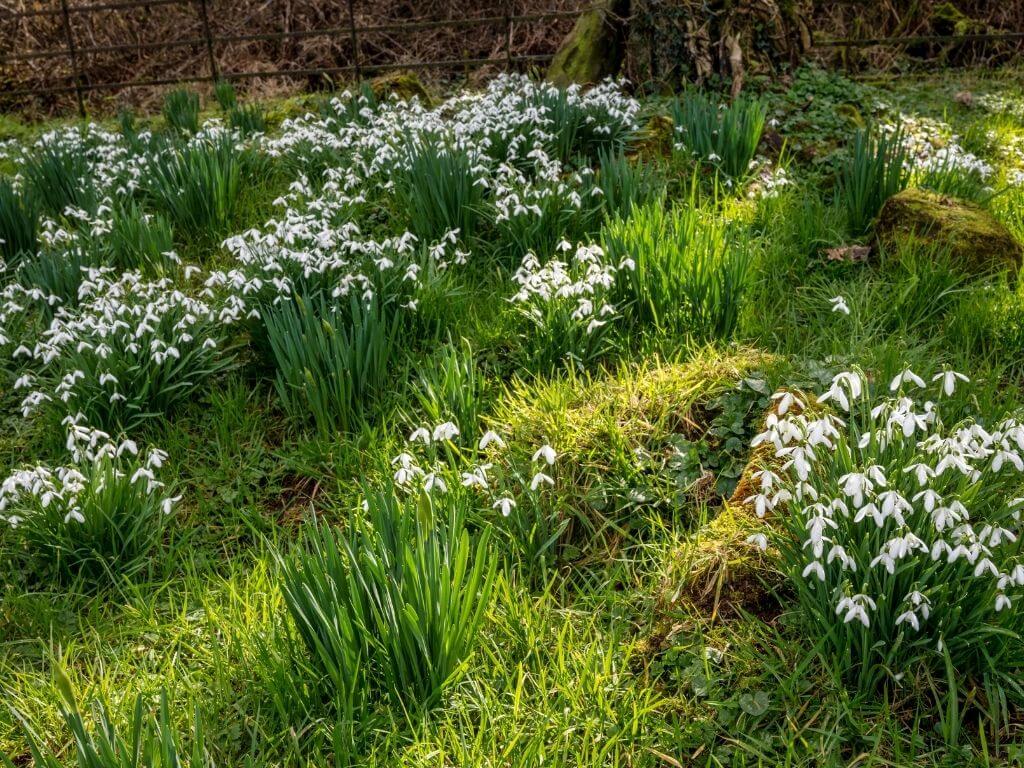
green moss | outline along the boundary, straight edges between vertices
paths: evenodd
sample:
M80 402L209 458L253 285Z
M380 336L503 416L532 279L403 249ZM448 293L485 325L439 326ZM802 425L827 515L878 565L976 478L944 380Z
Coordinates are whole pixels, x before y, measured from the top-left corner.
M915 188L904 191L887 200L879 215L876 227L876 235L880 245L888 252L898 252L898 243L907 238L916 238L948 250L951 261L972 274L984 274L1006 270L1016 276L1024 254L1024 250L1008 229L990 213L977 204Z
M379 99L386 99L389 95L393 95L402 100L409 101L416 97L424 106L429 107L434 103L430 93L422 82L412 71L397 71L381 75L370 80L370 86L375 96Z

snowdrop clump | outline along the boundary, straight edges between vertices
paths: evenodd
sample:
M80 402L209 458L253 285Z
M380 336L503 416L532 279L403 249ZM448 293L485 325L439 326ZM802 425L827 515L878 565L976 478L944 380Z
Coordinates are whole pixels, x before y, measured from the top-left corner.
M908 153L908 160L919 173L943 173L958 172L968 175L976 175L982 181L989 179L994 173L993 167L981 158L963 149L960 143L960 137L952 133L950 127L944 122L921 117L907 115L900 113L898 123L904 131L903 144ZM883 129L893 134L897 129L895 125L886 125Z
M88 270L79 289L79 306L72 311L61 307L33 345L20 344L11 354L15 361L26 360L28 369L15 384L16 389L26 390L21 407L26 418L45 404L55 404L66 413L82 412L92 427L125 427L169 409L173 404L189 396L203 380L229 362L221 352L230 326L238 319L242 308L230 300L218 305L186 295L167 278L146 282L138 272L127 272L117 276L106 268Z
M596 157L598 150L620 147L629 133L637 129L638 102L624 94L622 84L608 81L586 91L574 86L564 90L517 75L503 75L493 80L482 93L456 96L430 111L415 100L372 104L366 96L348 94L331 101L330 114L285 121L280 137L266 141L263 149L271 156L326 166L321 182L329 195L350 205L393 195L403 185L416 187L417 159L430 152L464 155L472 187L477 188L488 202L482 207L503 238L521 247L538 226L538 220L563 219L586 210L595 193L592 172L574 163L577 153Z
M64 419L71 464L54 467L40 465L14 470L0 485L0 518L17 531L36 552L49 555L57 567L73 573L96 566L95 573L128 572L138 565L153 543L161 527L161 520L172 512L180 497L169 495L158 474L168 455L159 449L141 450L133 440L114 441L108 433L84 426L82 413Z
M546 443L522 456L496 432L487 429L479 439L467 441L453 421L417 427L409 434L405 449L391 461L395 486L406 493L418 493L422 490L432 495L455 497L467 500L467 508L479 524L495 528L505 539L508 551L543 570L551 561L552 551L570 522L560 514L551 493L556 485L557 450Z
M609 325L617 316L617 309L609 299L609 292L615 282L618 269L632 269L632 264L628 261L616 266L607 262L602 248L596 244L572 246L565 240L557 247L561 253L568 254L565 260L553 258L542 264L535 254L528 253L512 278L519 288L509 301L519 307L534 329L529 338L529 344L540 350L554 362L567 356L579 362L585 362L603 351L604 337Z
M948 369L926 380L907 369L890 381L888 391L879 394L859 370L839 373L817 402L834 410L812 412L804 402L768 418L765 429L752 443L769 447L775 457L754 476L760 491L746 500L758 513L777 522L772 533L751 540L759 546L775 545L798 594L800 603L830 658L863 686L875 685L891 674L898 679L918 663L939 663L947 653L959 672L998 672L1002 652L1020 643L1020 601L1024 575L1019 539L1024 498L1024 424L1013 417L989 424L970 418L954 422L943 419L954 394L969 379Z
M293 183L290 193L276 202L284 209L281 216L272 220L262 229L253 229L226 239L223 246L234 256L237 266L229 270L212 272L206 281L207 297L225 290L250 317L258 317L262 307L301 295L322 295L337 299L355 291L367 303L383 290L386 300L399 296L415 309L415 290L451 265L464 263L468 254L457 245L457 232L449 232L436 242L423 244L410 232L377 240L363 236L351 210L362 201L338 191L337 185L329 183L317 194L306 177Z

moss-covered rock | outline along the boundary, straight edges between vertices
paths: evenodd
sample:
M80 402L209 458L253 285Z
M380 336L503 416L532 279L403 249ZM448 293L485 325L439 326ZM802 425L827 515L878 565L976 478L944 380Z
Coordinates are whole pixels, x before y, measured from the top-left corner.
M563 87L574 83L583 84L593 84L619 72L624 52L624 31L620 20L624 15L623 0L606 0L579 17L575 25L563 42L550 63L546 78L554 84Z
M896 246L901 239L912 238L947 249L953 262L973 274L986 274L1006 270L1015 277L1024 258L1024 249L1004 225L999 222L993 215L977 204L919 189L908 189L889 199L882 208L876 226L876 236L880 246L890 252L898 251Z
M428 90L415 73L408 71L396 71L380 75L370 80L370 87L377 99L385 99L391 95L405 101L409 101L416 97L424 106L430 106L433 100Z
M665 115L654 115L640 131L631 146L631 150L636 156L646 159L651 159L669 157L672 152L675 134L675 126L671 118Z

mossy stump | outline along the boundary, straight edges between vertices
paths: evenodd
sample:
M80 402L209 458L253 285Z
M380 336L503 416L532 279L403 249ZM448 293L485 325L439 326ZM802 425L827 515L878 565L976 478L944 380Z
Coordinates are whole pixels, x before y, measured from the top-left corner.
M429 92L422 82L415 73L408 71L396 71L381 75L370 80L370 88L377 99L385 99L392 95L404 101L410 101L416 97L424 106L430 106L433 101Z
M1006 270L1013 278L1017 276L1024 254L1024 249L1009 231L993 215L977 204L919 189L908 189L888 199L878 217L875 232L880 247L891 253L897 251L896 246L900 240L915 238L948 250L951 259L971 274L984 275Z
M606 0L580 16L575 25L557 51L548 68L546 79L558 87L566 87L573 83L584 85L595 84L608 77L617 74L621 66L624 50L622 25L620 21L623 9L621 0Z

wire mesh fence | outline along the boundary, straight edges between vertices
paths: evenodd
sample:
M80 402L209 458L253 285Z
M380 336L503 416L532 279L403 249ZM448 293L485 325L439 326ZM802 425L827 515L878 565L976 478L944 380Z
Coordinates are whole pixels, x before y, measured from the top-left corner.
M401 9L404 17L391 20L369 12L371 0L336 0L328 5L301 0L267 0L257 5L230 0L111 0L107 2L48 0L30 5L20 0L20 8L0 8L0 82L4 106L17 106L27 99L73 100L80 114L85 115L91 94L191 83L279 78L312 81L356 80L391 70L465 71L483 67L511 69L543 64L552 58L560 34L540 34L541 46L522 44L530 29L570 24L594 5L567 0L553 0L549 10L529 13L534 4L510 0L477 4L477 0L389 3L389 10ZM1024 43L1024 31L970 34L849 37L813 40L813 47L822 51L887 46L897 50L924 45ZM438 37L430 55L399 42L410 35ZM44 39L49 45L34 48L33 39Z
M537 52L517 44L517 32L537 25L573 21L592 6L587 5L530 13L518 12L512 3L499 4L499 9L461 15L451 11L446 18L408 18L386 23L360 23L356 10L358 0L343 0L332 4L335 14L324 14L298 29L289 17L291 0L277 2L281 23L272 31L248 31L244 19L225 20L233 6L217 0L127 0L73 4L68 0L56 0L52 6L0 11L8 52L0 56L4 100L11 105L23 98L73 96L79 113L85 115L90 93L179 84L271 78L306 79L311 78L358 79L390 70L459 70L489 66L505 69L541 64L553 58L553 47ZM480 37L485 29L489 40L497 41L484 51L454 44L448 52L426 57L388 55L388 48L379 40L416 33L462 31L464 38ZM108 78L95 61L151 58L173 52L165 73ZM174 15L179 36L146 39L142 31L147 25L132 18L131 13ZM238 47L250 44L273 46L281 53L270 65L234 67ZM90 43L96 24L122 23L131 42ZM314 39L330 53L305 66L301 52L290 57L288 46ZM48 40L60 39L62 44L39 49L30 47L27 23L49 24ZM33 67L33 77L27 82L18 79L18 65ZM106 68L116 73L125 67L121 66Z

